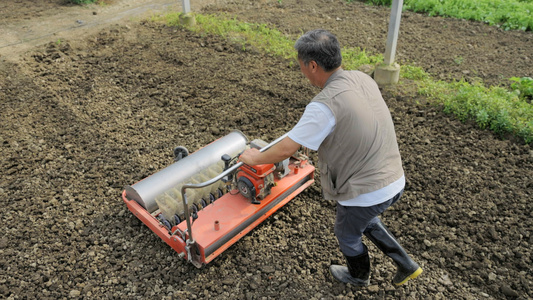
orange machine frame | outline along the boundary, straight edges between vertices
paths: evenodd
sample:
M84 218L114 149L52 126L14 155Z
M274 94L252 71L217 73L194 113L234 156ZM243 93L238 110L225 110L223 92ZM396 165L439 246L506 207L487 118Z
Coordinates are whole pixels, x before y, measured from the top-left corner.
M227 193L198 212L198 218L192 223L191 228L194 238L193 245L189 245L187 223L183 221L172 228L171 232L156 219L157 213L151 214L135 201L127 198L125 190L122 194L122 198L131 212L154 232L166 243L183 257L197 267L201 267L213 260L232 245L314 182L314 167L306 161L299 161L289 164L290 173L280 179L275 179L276 185L272 189L270 194L260 201L260 204L253 204L236 190Z

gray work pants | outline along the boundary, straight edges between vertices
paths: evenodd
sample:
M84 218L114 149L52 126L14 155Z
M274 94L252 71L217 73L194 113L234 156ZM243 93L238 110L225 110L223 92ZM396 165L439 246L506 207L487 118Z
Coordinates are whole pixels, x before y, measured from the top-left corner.
M347 256L357 256L363 252L362 237L363 233L368 226L379 221L378 216L399 199L403 193L403 189L392 198L382 203L370 207L348 206L337 204L336 220L335 223L334 232L337 238L342 253Z

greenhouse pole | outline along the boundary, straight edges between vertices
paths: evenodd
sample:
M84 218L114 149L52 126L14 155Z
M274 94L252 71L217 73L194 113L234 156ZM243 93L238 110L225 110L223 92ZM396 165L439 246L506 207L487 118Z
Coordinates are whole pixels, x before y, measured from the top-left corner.
M391 14L389 24L386 46L383 63L378 65L374 73L374 80L380 85L385 85L396 84L399 80L400 65L394 62L401 17L403 4L403 0L393 0L391 7Z
M180 23L184 26L191 27L189 26L193 26L197 23L194 16L191 12L190 0L182 0L183 12L184 13L180 15Z
M190 1L188 0L182 0L183 9L183 13L186 14L190 13L191 11L190 5Z

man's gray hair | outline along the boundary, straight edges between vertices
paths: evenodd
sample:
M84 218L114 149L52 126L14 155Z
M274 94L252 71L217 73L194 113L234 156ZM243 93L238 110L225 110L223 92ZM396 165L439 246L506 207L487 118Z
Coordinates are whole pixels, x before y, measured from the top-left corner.
M336 36L324 29L317 29L306 32L296 42L294 46L298 53L298 59L301 59L306 66L310 61L314 61L327 72L331 71L342 65L342 58L340 46Z

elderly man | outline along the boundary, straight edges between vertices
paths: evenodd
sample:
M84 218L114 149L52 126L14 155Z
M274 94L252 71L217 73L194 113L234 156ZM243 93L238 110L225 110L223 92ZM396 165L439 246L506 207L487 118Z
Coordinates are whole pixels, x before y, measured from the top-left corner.
M341 68L342 59L340 46L336 37L328 31L319 29L310 31L301 36L295 44L301 71L311 84L322 89L307 106L300 120L284 139L263 153L255 149L246 150L240 157L240 161L250 165L280 162L293 154L302 146L318 152L321 185L325 199L337 202L336 220L334 229L341 251L346 258L347 266L331 265L330 270L333 277L339 281L357 286L365 286L369 285L370 261L367 247L362 241L363 234L396 263L397 271L392 281L396 285L401 285L421 274L422 270L417 263L413 261L381 221L378 216L401 197L405 184L405 178L393 123L390 113L377 85L372 78L359 71L346 71Z

